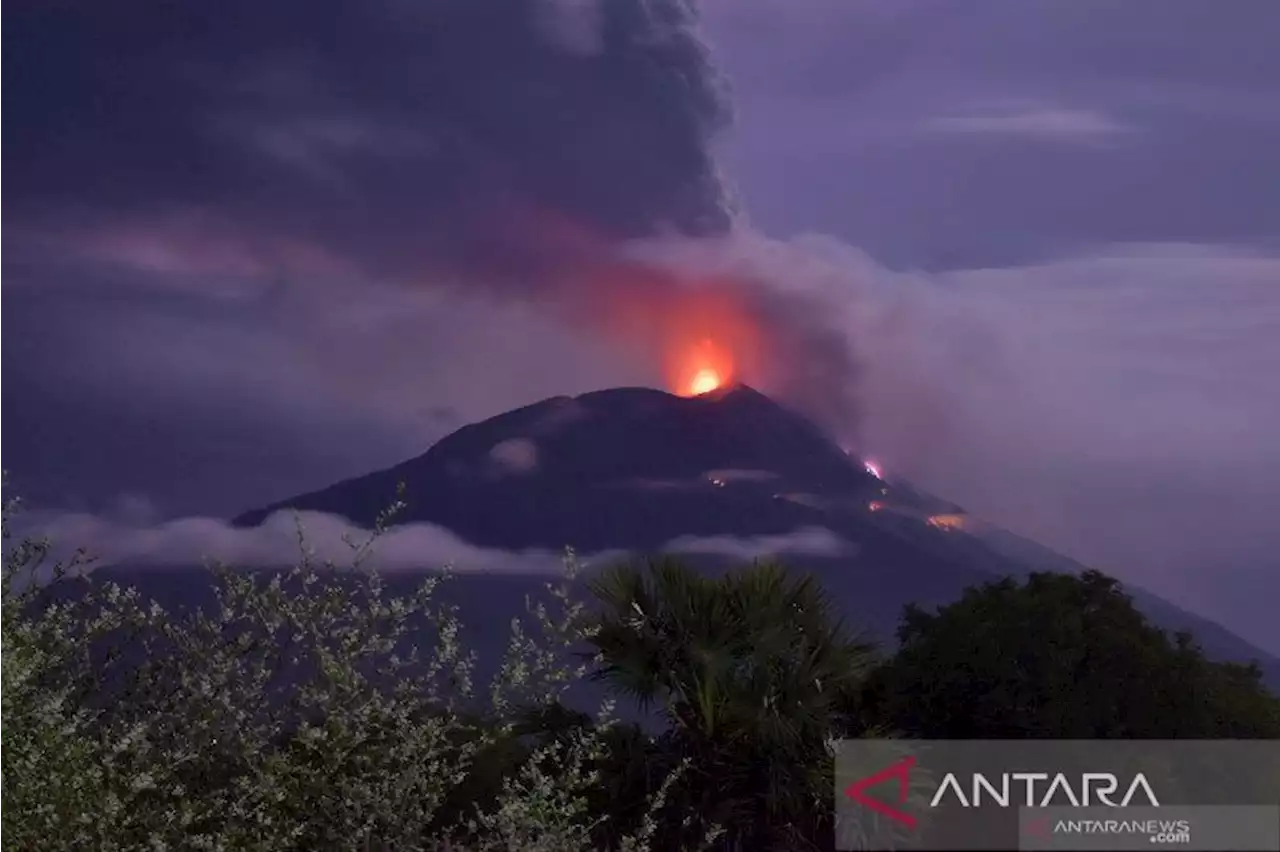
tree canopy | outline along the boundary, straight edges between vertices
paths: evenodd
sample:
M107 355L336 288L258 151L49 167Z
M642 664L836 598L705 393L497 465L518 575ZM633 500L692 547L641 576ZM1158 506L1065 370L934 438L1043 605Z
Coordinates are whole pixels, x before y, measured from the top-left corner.
M680 561L662 559L643 566L618 566L592 581L591 589L604 606L593 640L602 661L596 674L645 707L657 707L670 725L662 750L690 761L689 772L677 791L688 810L720 825L734 848L811 849L825 835L831 802L831 769L827 741L848 728L844 714L875 661L872 646L850 631L837 616L833 602L813 577L791 574L775 563L761 563L717 577L706 576Z
M1011 578L967 590L961 599L932 613L908 606L899 631L900 647L869 685L868 703L885 723L910 736L930 738L1239 738L1278 736L1280 720L1276 698L1266 691L1257 666L1211 662L1189 634L1170 635L1148 622L1114 579L1093 570L1079 576L1037 572L1021 583Z

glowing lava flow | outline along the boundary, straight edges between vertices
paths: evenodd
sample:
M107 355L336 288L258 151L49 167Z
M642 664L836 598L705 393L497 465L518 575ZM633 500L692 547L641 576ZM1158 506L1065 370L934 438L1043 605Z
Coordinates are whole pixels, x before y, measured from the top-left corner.
M883 476L882 471L878 464L872 461L865 461L864 464L865 470L877 479L883 480Z

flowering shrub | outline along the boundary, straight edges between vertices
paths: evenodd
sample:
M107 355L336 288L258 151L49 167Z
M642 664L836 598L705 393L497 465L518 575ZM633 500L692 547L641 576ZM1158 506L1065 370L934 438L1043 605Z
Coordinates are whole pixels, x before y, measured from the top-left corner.
M544 852L593 849L602 817L587 806L612 724L606 705L598 722L555 737L529 738L514 727L533 708L553 706L589 663L570 664L568 651L589 633L583 607L568 594L576 564L569 552L564 583L547 585L552 601L528 606L536 631L515 619L508 653L485 694L475 689L476 656L462 647L458 613L436 594L448 574L430 575L411 596L390 596L368 557L400 504L385 513L366 542L353 542L350 568L316 563L300 527L301 560L288 572L245 572L215 566L217 601L214 607L173 612L115 583L93 581L84 554L52 566L48 541L14 540L9 526L17 501L7 501L4 510L2 787L3 849L192 850L508 850ZM636 831L610 834L628 852L646 849L675 770L650 801L648 814Z

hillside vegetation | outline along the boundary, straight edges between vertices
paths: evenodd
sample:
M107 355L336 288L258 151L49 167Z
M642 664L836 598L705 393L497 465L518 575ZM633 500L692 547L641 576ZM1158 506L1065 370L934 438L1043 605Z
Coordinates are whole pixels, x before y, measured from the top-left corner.
M1169 636L1146 621L1115 581L1100 574L1042 574L979 586L937 612L907 608L892 654L863 641L814 579L767 562L710 578L673 559L617 566L589 577L590 601L573 599L568 582L553 585L512 628L509 652L492 682L476 683L476 658L461 647L457 611L438 601L445 575L429 575L412 597L391 596L367 561L385 517L369 541L353 543L352 564L341 570L306 558L285 576L217 570L219 604L206 611L170 612L133 590L91 579L84 561L48 566L49 543L10 540L11 503L6 504L3 633L3 847L7 850L453 850L832 849L832 739L851 737L1002 738L1247 738L1280 736L1280 702L1265 690L1256 667L1209 662L1189 634ZM580 678L609 684L618 700L660 719L656 727L619 722L611 707L573 708L565 696Z

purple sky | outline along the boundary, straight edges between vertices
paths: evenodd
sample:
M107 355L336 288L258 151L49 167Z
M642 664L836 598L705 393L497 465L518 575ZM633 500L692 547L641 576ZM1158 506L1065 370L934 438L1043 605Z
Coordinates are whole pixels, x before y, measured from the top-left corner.
M657 325L631 329L620 347L608 306L630 297L652 307L671 304L663 277L616 274L598 258L621 250L700 280L737 281L744 312L770 328L768 375L743 377L793 401L911 478L985 516L1195 609L1280 653L1271 602L1280 588L1280 231L1280 7L1271 0L1145 4L1079 0L929 3L900 0L707 0L698 31L680 1L388 0L167 5L130 0L14 0L4 7L8 185L4 209L3 462L16 488L44 507L81 513L85 535L115 521L221 516L406 458L461 424L554 394L661 380Z

